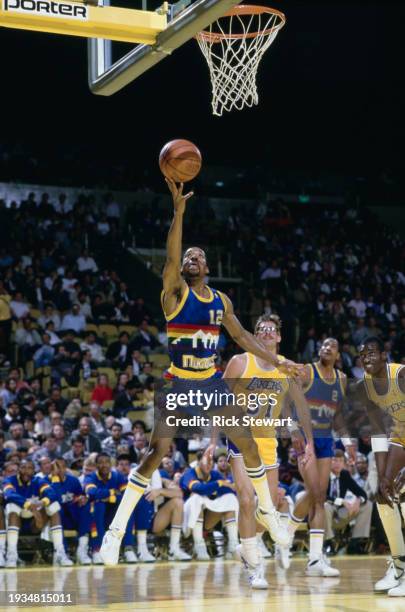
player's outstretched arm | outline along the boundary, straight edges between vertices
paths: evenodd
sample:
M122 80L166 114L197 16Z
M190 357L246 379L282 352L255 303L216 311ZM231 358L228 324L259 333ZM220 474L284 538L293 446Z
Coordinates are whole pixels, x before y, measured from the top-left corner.
M289 373L294 373L300 366L289 360L281 360L276 354L269 351L265 347L256 337L245 329L243 327L234 313L232 303L227 296L224 295L226 306L226 311L222 323L235 342L246 351L252 353L256 356Z
M168 234L166 248L166 260L163 272L163 278L164 300L165 310L168 314L175 309L178 297L182 294L186 284L181 275L182 234L183 224L183 217L185 210L187 200L193 195L193 191L183 195L183 183L177 185L174 181L165 178L171 192L173 200L174 212L172 222Z
M313 434L310 411L303 391L299 383L293 379L289 379L289 396L295 405L299 422L304 432L306 440L308 444L313 444Z

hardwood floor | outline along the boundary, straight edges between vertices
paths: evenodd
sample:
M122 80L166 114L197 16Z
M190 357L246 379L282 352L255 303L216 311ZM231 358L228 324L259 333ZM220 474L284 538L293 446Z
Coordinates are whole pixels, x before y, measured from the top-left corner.
M266 563L266 575L271 587L265 591L252 591L247 584L243 569L238 562L217 560L206 563L167 563L124 565L109 568L100 566L87 567L57 568L43 566L13 570L0 570L1 611L18 609L13 605L5 604L10 598L21 592L44 593L51 591L70 593L75 603L66 607L50 604L35 606L29 604L24 606L24 610L46 609L55 611L64 609L89 611L170 610L189 612L211 611L216 612L260 612L268 610L279 612L314 610L318 612L405 611L405 598L391 598L384 594L374 595L373 583L385 573L386 566L384 557L337 557L332 561L341 571L341 578L309 578L304 575L305 559L294 559L288 571L277 569L273 560Z

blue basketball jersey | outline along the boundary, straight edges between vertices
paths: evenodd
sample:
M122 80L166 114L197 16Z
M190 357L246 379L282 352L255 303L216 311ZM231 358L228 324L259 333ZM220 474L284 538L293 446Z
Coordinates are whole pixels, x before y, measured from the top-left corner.
M310 411L314 438L325 437L332 437L332 423L337 408L344 396L344 389L342 376L340 372L334 368L334 379L324 379L320 373L316 364L310 364L311 372L311 380L305 391L305 395Z
M225 299L219 291L207 287L209 294L208 298L201 297L188 286L175 312L169 315L165 315L167 323L168 348L171 361L171 365L168 371L171 375L181 378L192 379L206 379L212 377L216 372L215 362L221 324L226 308Z

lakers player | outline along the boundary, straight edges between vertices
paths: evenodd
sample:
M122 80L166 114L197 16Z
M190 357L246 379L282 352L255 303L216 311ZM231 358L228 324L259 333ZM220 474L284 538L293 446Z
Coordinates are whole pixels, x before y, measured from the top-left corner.
M379 483L379 495L377 499L377 508L387 536L392 557L392 561L385 576L375 584L375 591L388 591L389 596L405 596L405 544L401 526L401 518L398 507L394 500L395 496L394 487L399 488L399 482L394 483L405 463L405 366L395 363L387 363L387 357L380 339L372 337L366 340L360 348L360 358L365 372L364 379L357 384L355 391L357 399L361 398L373 425L373 433L385 434L383 420L384 415L389 415L392 420L391 436L388 440L385 435L372 437L372 447L375 454Z
M310 410L314 437L315 456L304 465L300 464L300 471L305 484L306 492L299 500L290 516L288 529L292 537L299 526L309 514L310 530L310 541L309 560L306 570L307 576L339 577L339 570L330 566L323 554L323 546L325 523L325 512L324 507L331 468L331 459L334 453L334 442L332 431L335 418L340 410L345 393L346 383L346 376L334 367L339 356L339 345L337 340L333 338L327 338L323 343L320 349L318 362L306 365L302 378L303 387ZM350 439L344 439L345 446L352 454L354 448L351 444Z
M231 301L224 295L206 285L205 278L209 272L204 251L196 247L188 248L181 263L183 218L187 200L194 194L183 195L183 185L166 179L173 198L174 214L167 240L167 253L163 276L162 306L166 318L170 360L169 374L173 379L174 389L183 393L189 391L200 392L202 387L206 393L219 390L226 393L227 387L222 380L222 385L216 381L217 373L215 365L216 353L221 325L225 327L233 339L243 348L270 363L280 367L285 371L297 372L297 365L287 360L281 362L277 355L272 353L256 338L242 327L234 313ZM177 431L175 427L163 428L160 421L155 424L148 451L139 467L130 474L127 488L116 514L104 538L100 553L105 564L117 564L121 540L130 516L149 483L153 472L159 465ZM237 443L244 457L248 474L258 496L260 518L276 542L284 543L289 540L287 533L281 525L270 496L265 473L256 445L241 424L228 431L224 428L224 432Z
M253 405L247 409L247 414L261 421L265 419L279 419L285 402L293 400L297 409L299 419L304 431L307 442L306 448L301 448L305 456L304 462L310 459L313 452L312 430L309 412L305 398L299 385L278 368L249 352L233 356L225 370L224 377L235 392L245 393ZM228 440L228 456L232 471L240 505L239 524L239 531L241 539L241 557L247 570L252 588L267 588L256 532L255 507L254 490L247 475L242 454L235 444ZM261 423L250 428L259 450L260 457L265 467L268 484L273 503L276 503L278 491L277 441L275 427ZM275 314L260 316L255 327L255 335L271 352L276 353L281 339L281 319ZM286 552L280 560L284 568L289 567L288 548L276 548L277 558ZM268 396L268 404L263 406L263 402L254 401L254 396L260 393Z

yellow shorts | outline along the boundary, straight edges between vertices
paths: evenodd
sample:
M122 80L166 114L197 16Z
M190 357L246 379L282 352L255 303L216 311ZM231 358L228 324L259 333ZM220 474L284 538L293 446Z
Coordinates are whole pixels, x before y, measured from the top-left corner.
M259 454L263 464L266 469L274 469L278 467L277 452L277 447L278 445L277 438L274 437L268 438L259 437L254 439L258 447Z

